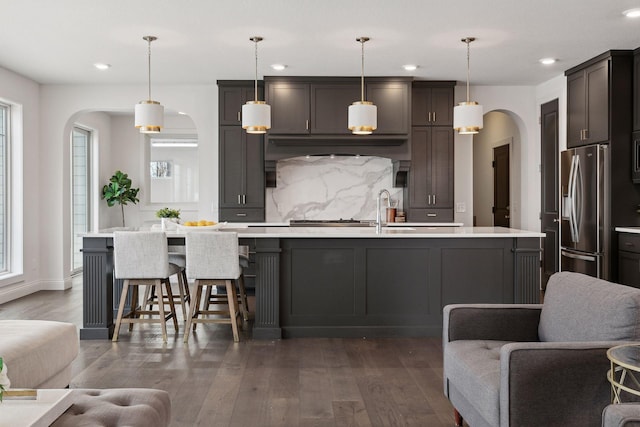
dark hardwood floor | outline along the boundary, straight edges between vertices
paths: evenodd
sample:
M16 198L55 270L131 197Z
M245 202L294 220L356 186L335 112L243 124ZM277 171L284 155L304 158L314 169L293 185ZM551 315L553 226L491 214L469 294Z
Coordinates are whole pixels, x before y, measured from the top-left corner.
M146 387L168 390L172 401L172 426L408 426L433 427L453 425L452 407L443 394L442 377L442 347L440 338L333 339L325 338L292 339L265 341L251 339L250 325L245 325L240 343L233 343L230 325L200 325L187 346L182 343L182 327L177 337L169 327L169 343L163 344L159 326L136 325L132 333L122 328L119 342L101 341L80 341L80 353L73 365L72 388L101 388ZM44 291L0 305L0 319L42 319L66 321L82 327L82 283L75 279L73 288L66 291Z

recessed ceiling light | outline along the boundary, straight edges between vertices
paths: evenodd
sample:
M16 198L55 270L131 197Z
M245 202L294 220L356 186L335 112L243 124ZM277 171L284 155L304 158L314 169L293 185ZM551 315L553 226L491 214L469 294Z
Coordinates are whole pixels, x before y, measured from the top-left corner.
M540 63L544 65L549 65L554 64L557 60L554 58L543 58L539 60Z
M287 66L283 64L275 64L271 65L271 68L275 70L280 71L284 70Z
M636 8L632 9L629 9L624 11L623 14L624 15L627 17L632 18L636 18L640 17L640 8Z
M111 66L110 64L102 63L96 63L92 65L99 70L106 70L110 68Z
M186 112L178 111L178 114L181 115L187 115L187 113Z
M417 69L418 67L417 65L411 64L402 65L404 66L402 67L407 71L413 71Z

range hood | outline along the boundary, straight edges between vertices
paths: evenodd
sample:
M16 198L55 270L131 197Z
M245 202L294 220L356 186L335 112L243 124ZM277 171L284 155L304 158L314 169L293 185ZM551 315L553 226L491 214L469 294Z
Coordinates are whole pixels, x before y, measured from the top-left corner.
M265 139L265 171L267 187L276 187L276 166L278 160L306 156L328 156L332 155L339 156L373 156L391 159L393 164L393 175L394 187L406 187L408 169L409 171L411 156L410 143L408 135L370 135L365 137L348 135L336 135L317 137L283 136L279 135L271 137L267 135Z

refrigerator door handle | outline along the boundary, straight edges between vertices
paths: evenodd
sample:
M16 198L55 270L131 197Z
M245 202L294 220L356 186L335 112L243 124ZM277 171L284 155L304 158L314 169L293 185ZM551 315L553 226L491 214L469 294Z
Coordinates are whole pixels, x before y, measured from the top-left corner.
M594 262L598 259L594 256L585 255L577 254L573 253L562 250L561 252L562 256L564 256L568 258L571 258L581 260Z
M570 168L569 175L568 192L569 200L569 214L568 216L570 233L572 242L577 242L577 238L575 230L575 177L576 155L572 155Z
M583 211L583 193L584 189L582 169L580 165L580 158L576 157L575 175L574 184L575 188L574 193L574 226L575 230L576 242L580 242L580 227L582 223Z

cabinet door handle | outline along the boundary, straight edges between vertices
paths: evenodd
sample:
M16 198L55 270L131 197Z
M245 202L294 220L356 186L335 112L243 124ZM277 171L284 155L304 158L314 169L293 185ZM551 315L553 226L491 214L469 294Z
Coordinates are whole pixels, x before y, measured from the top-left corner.
M304 122L306 122L305 126L306 130L309 130L309 121L308 119Z
M588 129L584 129L584 140L590 139L589 138L589 131Z
M431 122L431 112L428 112L428 122Z
M241 202L241 195L239 194L237 195L238 199L238 203L240 206Z
M242 203L243 205L246 204L246 196L244 193L242 196Z
M635 245L631 242L625 242L625 244L624 242L625 246L630 247L634 247Z
M438 215L434 213L428 213L427 216L430 217L435 217Z
M428 195L428 205L432 204L431 203L431 195Z
M436 113L434 110L433 115L433 121L435 124L436 120Z
M237 213L236 216L239 217L245 217L248 215L245 213Z
M237 121L240 122L241 120L241 113L239 110L237 113Z
M433 198L433 203L435 206L436 202L436 196L434 193Z

